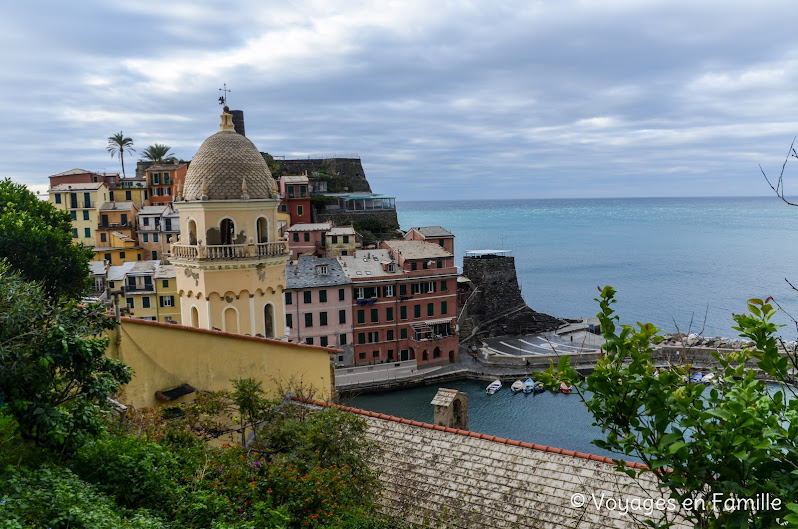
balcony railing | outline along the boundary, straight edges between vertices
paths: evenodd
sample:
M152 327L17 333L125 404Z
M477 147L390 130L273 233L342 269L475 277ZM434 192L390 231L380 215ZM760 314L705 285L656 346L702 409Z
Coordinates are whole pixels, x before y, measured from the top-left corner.
M134 225L131 221L126 223L99 223L97 229L100 230L123 229L129 229L134 227Z
M215 260L248 259L283 256L289 253L287 242L283 241L252 244L211 245L195 245L171 244L171 255L173 259L184 260Z

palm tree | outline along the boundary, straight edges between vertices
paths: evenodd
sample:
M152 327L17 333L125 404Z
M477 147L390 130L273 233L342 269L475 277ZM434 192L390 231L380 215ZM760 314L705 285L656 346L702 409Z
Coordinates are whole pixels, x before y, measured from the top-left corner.
M123 174L123 178L125 178L124 157L124 151L126 150L134 152L133 145L133 141L130 137L125 137L122 131L108 138L108 143L107 150L113 158L118 153L121 161Z
M155 143L155 144L148 147L142 153L142 159L155 163L173 163L176 161L176 157L170 152L171 148L169 145Z

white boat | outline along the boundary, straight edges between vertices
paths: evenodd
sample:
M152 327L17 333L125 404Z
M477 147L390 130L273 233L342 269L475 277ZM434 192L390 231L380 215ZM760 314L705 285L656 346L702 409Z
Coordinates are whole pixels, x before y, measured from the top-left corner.
M524 389L524 383L520 380L516 380L511 386L511 390L516 393Z
M715 377L714 373L708 373L701 378L701 383L705 385L710 385L714 383L714 377Z
M497 392L502 386L501 381L497 379L489 384L486 388L486 393L489 394L493 394Z

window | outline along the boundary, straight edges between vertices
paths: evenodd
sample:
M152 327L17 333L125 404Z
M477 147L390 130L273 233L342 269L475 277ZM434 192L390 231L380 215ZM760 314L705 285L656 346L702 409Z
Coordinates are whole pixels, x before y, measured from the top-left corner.
M167 280L162 280L162 287L165 288L169 288L169 281Z
M357 311L357 324L361 324L365 323L365 311L361 309Z
M322 337L320 337L320 345L324 347L326 347L328 344L328 337L324 336Z
M145 242L149 242L149 235L145 233L143 234L142 235L142 241Z
M434 316L434 303L428 303L427 306L427 316L429 317Z
M399 287L399 295L402 296L406 296L407 294L407 285L405 284L401 284Z
M340 334L340 345L346 345L347 343L347 338L346 334L342 334L341 336Z
M125 191L125 200L128 201L132 200L132 192L128 190L129 191Z
M346 310L344 309L340 310L339 311L339 324L345 324L346 322Z
M400 309L400 319L405 320L407 320L408 319L407 314L407 307L405 306L401 306Z
M377 351L373 351L372 356L373 354L373 358L379 358L380 354L380 351L376 350Z
M364 289L362 288L357 288L355 289L356 299L364 299Z
M72 211L71 210L70 215L72 219L73 220L77 220L77 213L76 211Z
M89 212L88 210L84 210L83 213L83 220L88 220L90 219Z
M364 360L366 358L366 354L365 352L361 352L360 354L359 352L359 359Z
M439 241L438 241L440 246L443 247L444 245L444 239L439 239Z
M307 339L306 337L306 344L311 345L313 345L314 341L312 337L308 337Z
M143 297L142 298L142 307L145 308L150 308L150 298L149 296L145 296Z
M334 236L331 236L333 245L338 243L338 239L337 235L332 235Z
M441 356L441 352L437 347L433 352L433 358L438 358Z
M339 289L338 293L339 301L344 301L345 299L345 289Z
M127 224L127 215L125 214L121 214L121 223L123 226Z
M87 227L88 228L84 228L84 237L88 238L91 237L91 229Z
M109 263L112 259L112 254L110 253L105 253L104 256L104 260L108 261Z
M297 205L297 215L301 217L302 215L303 217L303 206L299 205L298 207Z
M74 228L70 231L72 231L72 237L74 238L78 238L78 229L76 228Z
M287 205L285 204L281 204L280 207L280 211L284 213L287 211Z
M378 323L379 321L378 313L379 313L378 309L374 308L372 309L371 310L370 319L371 323Z
M133 309L135 308L135 303L134 298L130 297L126 298L126 303L128 307L128 308Z
M294 232L293 235L292 240L293 238L293 242L299 242L299 234L296 232Z
M448 302L446 301L442 301L441 304L441 313L442 315L446 315L448 311Z
M428 269L428 262L426 261L425 260L422 264L422 268L425 270Z
M325 290L320 290L319 293L319 301L323 303L327 302L327 291Z
M294 186L292 185L288 185L287 188L289 198L294 198Z
M392 330L387 330L386 340L391 341L395 340L394 339L394 331Z
M155 185L159 185L160 183L160 173L155 173L151 175L151 184Z
M422 284L420 283L415 283L411 285L411 291L413 295L422 293Z
M170 183L169 174L170 173L167 172L163 173L163 182L166 186L167 185Z
M408 335L408 331L407 328L404 328L400 329L400 338L403 339L407 339Z
M312 313L307 313L303 316L305 316L305 327L312 327L313 325L313 317Z
M328 275L329 273L329 269L328 265L324 264L325 265L320 265L316 266L316 270L318 275Z
M152 260L157 260L158 258L158 252L156 251L152 251Z
M414 318L420 318L421 316L421 306L420 304L416 304L415 306L414 304Z
M107 237L105 232L101 232L100 237L101 242L107 242Z
M427 283L427 285L426 292L430 292L434 293L436 291L435 286L436 286L434 281L431 281Z
M447 291L448 289L448 284L446 280L441 280L440 283L440 290L443 291Z
M56 193L54 196L55 198L55 203L57 204L61 204L62 202L61 195Z
M159 298L161 307L173 307L174 305L174 296L160 296Z
M415 271L416 269L417 271L417 264L416 262L412 262L411 265L411 270Z
M145 226L149 226L149 217L143 217L143 225Z
M319 315L320 322L320 326L327 326L327 312L321 312Z
M394 289L393 285L391 285L383 287L383 297L393 297L394 295Z
M375 343L379 342L379 333L376 331L372 332L368 332L368 342L371 343Z
M394 321L394 312L393 307L387 307L386 310L386 321L391 322L389 321Z
M365 344L366 342L366 337L365 333L358 333L358 344Z
M154 233L152 237L153 242L159 242L159 235L160 234Z
M126 255L126 253L124 252L120 252L120 254L119 254L121 259L125 259Z
M290 314L286 314L286 325L288 328L292 328L293 326L293 322L292 315Z
M304 186L300 186L300 197L306 197L307 187L303 185Z
M309 232L305 232L304 234L303 232L303 238L304 242L309 242L310 240L310 236Z
M437 259L437 268L443 268L443 261L439 259L438 261Z
M303 300L304 304L311 304L312 302L312 292L310 291L304 291L303 294Z
M292 293L290 292L285 292L285 304L287 305L291 305L292 303Z
M349 243L349 237L348 235L344 235L343 238L343 243L345 244Z

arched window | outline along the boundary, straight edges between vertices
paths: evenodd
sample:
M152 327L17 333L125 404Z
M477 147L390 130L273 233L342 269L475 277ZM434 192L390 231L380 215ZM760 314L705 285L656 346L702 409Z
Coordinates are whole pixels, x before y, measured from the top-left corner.
M222 220L220 225L221 239L221 245L229 245L234 244L235 238L235 225L233 219L226 218Z
M197 307L193 306L191 308L191 326L195 327L199 327L199 315Z
M189 245L197 245L197 231L196 222L193 220L188 220L188 230L189 242L188 240Z
M268 220L264 217L260 217L257 221L257 243L263 243L268 242L269 238L268 227Z
M224 311L224 332L239 334L238 315L236 310L232 307L227 307Z
M264 306L264 337L271 338L275 337L274 326L274 316L273 307L270 303Z

